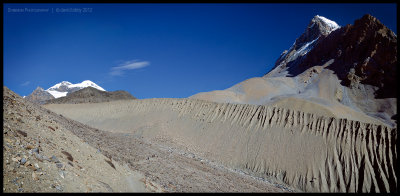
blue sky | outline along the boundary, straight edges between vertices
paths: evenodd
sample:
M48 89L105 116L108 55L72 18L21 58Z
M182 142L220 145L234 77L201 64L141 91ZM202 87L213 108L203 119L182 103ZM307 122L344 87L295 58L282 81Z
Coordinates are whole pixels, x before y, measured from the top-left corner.
M297 37L303 33L310 20L316 15L323 16L336 22L341 26L348 24L368 13L376 17L397 34L396 4L242 4L3 4L3 57L3 84L20 95L29 95L38 85L45 89L62 81L77 83L87 80L93 81L108 91L125 90L138 98L184 98L200 92L225 89L252 77L260 77L272 69L276 60L283 51L291 46ZM28 12L29 8L48 9L48 12ZM74 12L67 8L80 8L82 13ZM25 12L15 12L15 9L23 9ZM83 8L88 8L87 12L83 13Z

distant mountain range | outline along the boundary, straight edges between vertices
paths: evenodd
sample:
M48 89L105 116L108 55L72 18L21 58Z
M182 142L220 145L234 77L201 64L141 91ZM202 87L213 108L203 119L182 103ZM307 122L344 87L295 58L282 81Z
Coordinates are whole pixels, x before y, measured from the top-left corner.
M92 87L102 91L105 91L105 89L104 89L93 82L89 80L86 80L80 83L74 84L73 84L67 81L64 81L53 86L46 90L48 92L54 96L54 98L57 98L62 97L67 95L67 93L75 92L75 91L88 87Z
M125 91L120 91L108 92L103 88L93 82L89 80L84 80L83 82L75 84L67 81L63 81L59 83L52 86L46 90L38 86L29 96L23 97L28 101L39 104L54 103L77 103L94 102L109 101L123 99L137 99ZM88 87L90 89L81 92L77 92ZM76 92L78 93L73 94L71 98L69 95Z
M129 93L125 91L119 90L121 91L116 91L110 92L98 90L98 89L90 86L67 94L67 96L57 98L46 101L46 104L64 104L89 103L93 103L106 102L119 100L136 99L136 98Z

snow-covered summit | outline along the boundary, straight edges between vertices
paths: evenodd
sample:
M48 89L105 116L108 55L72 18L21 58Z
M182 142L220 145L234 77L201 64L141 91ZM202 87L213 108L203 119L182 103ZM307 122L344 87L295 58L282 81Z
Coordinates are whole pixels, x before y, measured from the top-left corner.
M88 87L92 87L102 91L105 91L105 89L104 89L93 82L89 80L85 80L80 83L72 84L72 83L67 81L63 81L53 86L46 90L48 92L56 98L62 97L67 95L68 93L72 92Z
M301 36L296 39L292 45L286 52L284 51L278 59L275 64L275 68L269 72L266 76L286 76L288 67L286 66L294 66L302 61L309 51L311 51L321 38L328 36L332 32L341 27L335 22L320 15L317 15L312 18L304 32Z
M324 23L325 25L325 26L329 27L329 31L330 31L329 33L341 27L334 21L328 19L322 16L317 15L313 18L316 20L318 20Z
M46 90L53 90L61 87L62 86L66 86L71 85L73 84L67 81L63 81L53 86Z
M93 82L89 80L84 80L86 81L80 82L82 83L72 84L68 86L72 88L75 87L79 87L84 88L89 87L89 86L97 89L102 91L106 91L104 89Z

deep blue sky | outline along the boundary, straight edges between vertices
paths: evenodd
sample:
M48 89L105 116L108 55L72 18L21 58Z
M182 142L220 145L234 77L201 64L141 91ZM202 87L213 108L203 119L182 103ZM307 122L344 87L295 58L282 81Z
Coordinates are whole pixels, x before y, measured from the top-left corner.
M4 85L20 95L29 95L38 85L46 89L55 84L65 80L74 83L91 80L109 91L124 90L139 98L178 98L187 97L200 92L225 89L251 77L260 77L270 70L281 53L292 45L296 38L302 34L313 16L320 15L337 22L341 26L348 24L368 13L376 17L397 34L396 4L3 4L3 25ZM50 8L48 13L25 13L8 12L8 8ZM92 8L92 13L56 13L56 8Z

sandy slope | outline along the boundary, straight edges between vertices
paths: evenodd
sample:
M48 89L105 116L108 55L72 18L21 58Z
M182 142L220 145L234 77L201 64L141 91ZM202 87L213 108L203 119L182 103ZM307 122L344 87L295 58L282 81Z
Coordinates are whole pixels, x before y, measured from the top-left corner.
M398 173L396 144L397 140L397 129L384 126L343 119L325 117L289 109L253 105L239 104L218 103L189 99L149 99L143 100L110 102L106 104L99 103L91 104L77 104L45 105L46 108L91 126L114 132L122 132L132 134L152 142L178 148L232 168L241 170L255 176L262 177L278 183L286 183L296 190L314 192L392 192L397 190L397 179Z
M288 192L285 188L267 181L234 171L209 161L201 157L169 147L145 141L140 137L134 135L108 132L93 128L73 120L66 118L35 104L28 102L5 87L3 87L3 113L4 117L3 130L4 143L3 148L3 192L10 192ZM50 160L53 155L58 158L60 164ZM35 154L35 148L39 153ZM28 160L24 164L22 160Z
M326 115L326 117L345 118L367 123L382 124L393 127L396 126L395 122L390 118L397 113L397 99L393 98L379 99L374 99L373 92L368 91L371 87L367 85L359 85L366 89L360 90L352 89L341 85L340 81L333 71L325 68L335 61L332 60L321 66L316 66L312 67L295 77L256 77L248 79L233 86L227 89L200 93L194 95L188 98L223 103L235 103L274 106L289 108L295 108L302 111ZM312 107L306 107L311 104L303 105L306 103L312 103Z

